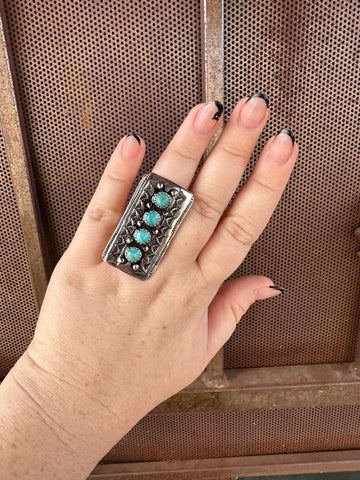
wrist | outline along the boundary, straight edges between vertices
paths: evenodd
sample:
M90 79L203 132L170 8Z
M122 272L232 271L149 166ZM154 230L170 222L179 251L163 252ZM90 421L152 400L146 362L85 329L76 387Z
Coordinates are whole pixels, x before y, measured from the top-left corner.
M63 478L66 471L68 480L86 478L91 471L112 446L129 431L136 422L132 423L128 418L123 419L80 388L65 382L35 363L28 350L18 361L0 386L0 421L2 436L0 443L0 473L12 473L11 468L16 469L16 474L21 465L30 465L28 477L24 471L20 478L29 479L38 479L59 478Z

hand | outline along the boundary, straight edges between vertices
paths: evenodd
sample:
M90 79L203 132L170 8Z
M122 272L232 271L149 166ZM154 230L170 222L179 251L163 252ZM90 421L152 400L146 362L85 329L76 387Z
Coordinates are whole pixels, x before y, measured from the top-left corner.
M263 276L244 277L222 285L225 279L237 269L266 225L282 194L297 158L298 147L287 131L269 139L249 179L237 195L227 212L223 214L237 187L269 114L265 99L253 96L248 103L245 97L235 107L217 143L206 160L190 189L194 195L194 202L153 276L145 282L121 272L102 261L101 254L123 213L130 189L140 166L145 150L144 140L132 135L122 138L115 150L70 245L53 272L41 310L34 338L24 356L27 363L47 385L52 382L65 389L67 396L81 394L82 401L96 402L99 418L106 418L103 427L111 437L110 446L118 440L115 426L128 418L129 429L143 416L158 404L185 387L198 377L216 353L230 337L240 319L253 302L281 293L269 287L274 285L271 279ZM199 161L207 145L219 127L219 105L213 102L194 106L152 171L184 187L189 188ZM31 396L35 396L31 373L16 379ZM57 422L61 412L47 406L49 415Z

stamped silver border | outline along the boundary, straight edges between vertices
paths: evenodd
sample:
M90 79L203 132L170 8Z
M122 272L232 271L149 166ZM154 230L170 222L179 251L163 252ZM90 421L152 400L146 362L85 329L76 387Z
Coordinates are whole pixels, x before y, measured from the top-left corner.
M103 260L118 269L142 280L149 279L156 269L167 249L172 239L192 204L194 199L192 193L172 182L154 173L149 173L142 177L120 221L110 239L102 255ZM146 245L137 243L133 236L134 231L145 227L151 234L151 241ZM159 224L155 226L146 225L143 219L144 213L151 210L155 210L162 216ZM170 204L166 207L158 207L152 202L155 194L163 191L170 196ZM136 262L129 262L125 256L125 249L133 246L141 250L143 256Z

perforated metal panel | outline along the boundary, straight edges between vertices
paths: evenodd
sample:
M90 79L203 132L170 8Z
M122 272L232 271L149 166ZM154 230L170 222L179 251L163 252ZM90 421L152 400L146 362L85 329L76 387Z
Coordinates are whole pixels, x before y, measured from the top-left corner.
M123 1L77 1L71 2L38 0L34 2L6 0L5 4L13 54L35 175L37 179L42 212L53 267L69 244L112 151L121 137L131 131L139 133L147 143L147 155L139 176L150 170L189 110L201 100L200 6L197 2Z
M225 368L233 368L352 361L360 316L359 302L360 280L359 260L356 253L360 246L353 233L360 223L359 46L359 2L324 1L320 2L260 0L248 2L242 1L225 2L225 103L227 116L240 97L262 90L270 97L270 119L243 178L247 178L266 139L285 127L293 129L300 147L299 159L279 206L266 229L234 277L244 274L266 274L287 291L283 295L254 305L241 321L225 349Z
M1 232L0 267L0 381L7 373L29 344L33 334L38 314L36 296L33 287L26 249L15 196L2 133L0 128L0 172L1 186L0 190Z
M360 425L360 406L334 406L332 407L315 407L292 409L279 409L264 411L196 413L184 414L176 414L161 416L149 416L140 421L103 459L103 463L143 461L156 461L178 459L234 457L248 455L275 454L306 451L351 449L360 447L359 429Z
M359 203L358 51L359 13L355 2L307 2L225 1L225 107L227 116L240 97L259 91L267 92L271 102L271 117L244 178L248 176L265 140L282 127L292 127L300 144L300 158L279 206L266 230L234 277L249 273L266 274L286 289L285 295L252 305L225 348L225 367L230 368L348 361L353 360L359 315L359 285L358 244L352 232L360 224ZM69 243L95 188L109 156L121 136L131 131L141 134L147 143L147 155L139 177L151 168L190 108L201 100L200 2L125 1L81 2L5 0L5 4L17 77L51 260L54 266ZM104 462L164 460L359 448L359 406L337 406L240 412L219 412L147 416L105 457ZM16 285L26 269L25 256L20 256L24 264L21 271L13 270L7 281L27 299L16 297L1 345L5 350L1 367L5 370L15 361L33 329L36 311L32 308L31 285ZM4 204L11 210L10 217L16 219L15 199L4 189ZM19 326L13 322L18 311L23 312L24 304L29 318ZM9 258L4 259L11 266L13 247L9 240ZM11 185L10 177L6 177L3 184Z

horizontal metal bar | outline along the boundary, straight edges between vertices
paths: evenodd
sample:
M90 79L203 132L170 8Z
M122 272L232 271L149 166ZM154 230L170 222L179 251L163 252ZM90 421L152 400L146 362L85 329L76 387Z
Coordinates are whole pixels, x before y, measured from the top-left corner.
M225 370L223 385L218 388L214 385L210 386L204 374L200 377L187 388L167 400L154 409L151 414L160 414L182 412L204 412L212 410L230 411L241 410L251 410L281 408L295 408L308 406L343 405L359 404L360 399L360 379L356 363L334 364L291 366Z
M213 478L258 476L269 475L285 475L301 473L337 472L354 471L360 470L360 450L347 450L345 451L319 452L288 454L237 457L206 459L175 461L135 463L126 463L102 465L98 465L90 475L88 479L107 480L126 480L130 479L145 480L163 479L192 480Z

